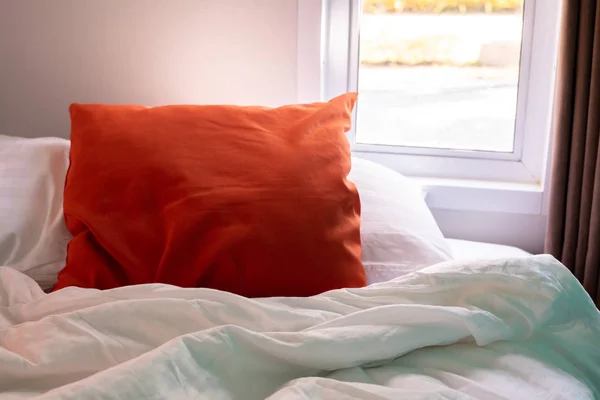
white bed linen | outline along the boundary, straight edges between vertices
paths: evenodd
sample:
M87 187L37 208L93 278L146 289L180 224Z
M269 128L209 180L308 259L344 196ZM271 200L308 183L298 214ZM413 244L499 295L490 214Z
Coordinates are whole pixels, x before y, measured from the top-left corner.
M366 288L334 291L310 298L245 299L232 294L206 289L184 289L158 284L127 287L106 291L72 288L45 295L34 281L17 271L0 267L0 398L5 399L165 399L354 399L600 399L600 314L573 275L550 256L535 257L502 261L449 262Z
M428 266L444 261L452 260L451 251L425 201L423 191L418 183L393 170L376 163L352 156L352 168L348 178L358 187L361 203L361 223L362 261L366 272L367 282L371 284L387 281Z
M532 255L529 253L516 247L503 245L455 239L446 239L455 260L488 259L509 258L526 257Z
M71 237L64 222L63 209L63 194L65 178L69 163L70 141L58 138L39 138L29 139L0 135L0 266L9 266L26 274L34 279L44 288L51 288L56 282L58 274L65 264L67 245Z

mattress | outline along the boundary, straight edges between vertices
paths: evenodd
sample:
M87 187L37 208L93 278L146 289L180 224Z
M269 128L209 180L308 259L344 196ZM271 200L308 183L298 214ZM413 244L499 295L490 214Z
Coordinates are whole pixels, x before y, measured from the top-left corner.
M491 259L523 257L530 256L531 254L519 248L510 246L495 244L455 239L447 239L447 241L451 250L455 260L482 259L491 260Z

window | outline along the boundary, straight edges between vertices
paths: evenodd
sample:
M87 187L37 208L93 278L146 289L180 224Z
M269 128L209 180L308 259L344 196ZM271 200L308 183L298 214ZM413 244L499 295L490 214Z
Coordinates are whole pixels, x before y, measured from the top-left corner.
M322 29L323 45L322 96L328 98L349 90L358 90L360 94L355 113L354 127L350 135L353 151L409 175L440 179L521 183L541 186L545 170L552 111L557 47L560 0L341 0L323 0Z
M356 143L431 148L501 152L513 152L514 146L523 20L523 0L498 2L486 1L405 1L367 0L363 2L360 30L358 86L362 101L358 107L356 137Z

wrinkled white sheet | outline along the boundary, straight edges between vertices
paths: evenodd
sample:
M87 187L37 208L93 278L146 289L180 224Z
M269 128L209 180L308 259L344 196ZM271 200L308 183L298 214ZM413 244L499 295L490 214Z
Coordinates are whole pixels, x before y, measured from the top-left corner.
M563 266L547 255L514 260L439 264L392 281L361 289L334 291L310 298L248 299L208 289L184 289L161 285L147 285L100 291L71 288L45 295L31 279L14 270L0 267L0 398L83 399L341 399L587 399L600 398L600 314L579 284Z

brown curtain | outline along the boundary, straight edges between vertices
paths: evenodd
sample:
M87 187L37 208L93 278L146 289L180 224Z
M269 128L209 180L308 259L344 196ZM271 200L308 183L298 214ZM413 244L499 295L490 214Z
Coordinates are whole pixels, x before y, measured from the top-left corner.
M554 132L554 141L549 220L546 241L546 251L562 261L582 283L597 305L600 304L600 155L599 151L600 123L600 11L599 0L563 0L561 41L559 52Z

